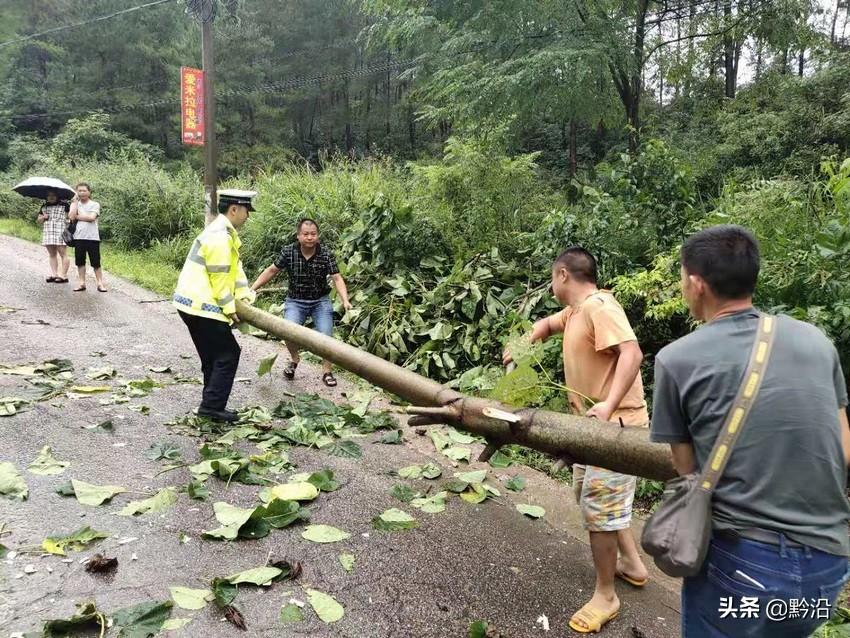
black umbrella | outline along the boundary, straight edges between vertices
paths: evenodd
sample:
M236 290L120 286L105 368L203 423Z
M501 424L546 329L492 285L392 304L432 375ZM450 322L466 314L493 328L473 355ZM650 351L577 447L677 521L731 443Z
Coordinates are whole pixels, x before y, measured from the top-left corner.
M71 199L75 194L75 190L70 186L60 180L47 177L31 177L16 185L12 190L23 196L45 200L48 192L52 191L56 192L60 200L65 199Z

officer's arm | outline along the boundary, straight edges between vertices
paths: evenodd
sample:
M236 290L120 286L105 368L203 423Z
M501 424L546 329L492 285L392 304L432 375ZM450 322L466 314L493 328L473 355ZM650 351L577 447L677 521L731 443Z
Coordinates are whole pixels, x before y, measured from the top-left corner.
M222 308L222 312L227 316L234 315L236 311L234 294L235 288L236 273L231 272L231 251L229 242L219 241L214 241L202 245L199 251L205 262L205 266L211 289L216 304Z
M235 286L235 296L237 300L244 301L248 303L253 303L256 299L256 294L254 290L248 286L248 282L241 259L238 262Z
M272 264L262 272L251 286L251 290L256 291L267 283L272 279L280 272L280 268L273 264Z

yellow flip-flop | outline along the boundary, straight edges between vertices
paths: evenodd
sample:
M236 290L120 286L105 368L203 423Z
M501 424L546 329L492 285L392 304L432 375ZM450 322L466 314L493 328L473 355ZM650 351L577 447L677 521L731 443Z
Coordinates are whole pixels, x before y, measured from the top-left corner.
M632 586L640 588L645 586L648 582L649 578L648 577L641 580L635 579L623 572L618 571L614 574L622 580L632 585Z
M600 631L602 627L610 621L616 618L619 614L619 609L609 614L607 614L587 604L573 615L569 622L570 628L579 633L596 633ZM585 626L579 625L576 621L581 621Z

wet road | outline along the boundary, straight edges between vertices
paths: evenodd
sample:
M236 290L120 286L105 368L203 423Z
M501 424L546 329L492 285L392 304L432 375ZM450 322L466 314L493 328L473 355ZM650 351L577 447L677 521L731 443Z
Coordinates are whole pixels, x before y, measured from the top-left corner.
M103 406L98 398L55 397L13 417L0 418L0 461L12 461L29 486L29 499L23 502L0 498L1 543L13 550L39 545L45 537L88 525L111 536L81 552L70 552L71 563L35 552L0 561L0 630L3 636L38 628L45 619L71 616L75 602L93 600L106 612L142 602L169 599L169 586L208 587L210 579L264 564L270 554L301 561L304 575L297 581L241 591L237 600L248 625L247 633L235 630L212 604L197 612L174 608L171 618L192 618L189 624L166 635L212 638L223 636L464 637L471 621L484 620L509 637L572 635L566 621L592 592L593 570L568 489L527 468L490 471L493 485L518 472L529 479L526 491L474 506L453 498L444 513L429 515L397 502L389 492L399 482L424 490L427 481L402 481L391 472L406 465L436 461L444 466L444 478L456 471L426 438L406 430L404 445L378 445L379 433L361 440L363 459L338 458L319 450L294 447L289 454L299 472L331 468L343 485L338 491L321 495L312 505L312 520L349 531L350 539L336 544L314 544L301 538L302 525L277 530L261 540L226 543L203 540L200 532L217 526L211 504L220 500L243 507L256 506L259 487L208 479L211 497L207 502L192 500L182 491L175 508L133 518L115 515L128 501L141 499L164 487L183 488L192 478L186 468L160 474L163 465L144 456L151 444L162 440L180 448L186 461L198 462L200 439L178 433L163 424L197 406L200 390L198 385L173 384L126 404ZM121 378L136 379L150 375L166 381L173 375L155 375L148 368L169 365L175 375L198 376L192 345L174 310L148 292L108 276L109 294L71 292L72 285L44 284L45 260L42 248L0 235L0 305L19 309L0 313L0 364L25 364L63 357L73 361L76 384L118 386ZM239 335L243 356L231 405L276 405L284 391L315 392L337 400L355 388L345 379L333 393L321 384L318 366L301 365L296 383L286 383L280 372L285 356L271 375L256 378L258 360L276 350L276 344ZM623 612L601 635L620 637L670 638L678 635L678 595L675 584L657 577L642 591L618 584ZM326 626L307 606L304 621L283 627L278 618L281 607L292 598L305 601L305 586L332 594L346 608L343 620ZM129 491L98 507L89 507L54 492L70 478L125 487ZM391 533L372 530L371 519L392 506L414 513L420 529ZM34 475L25 469L46 444L58 459L71 463L62 475ZM98 551L119 558L118 570L109 577L89 575L80 561ZM548 515L537 522L522 516L512 507L515 501L545 505ZM13 395L27 384L22 377L0 375L0 396ZM116 368L119 377L105 382L86 380L86 370L107 365ZM356 555L355 569L349 574L339 565L339 553ZM83 427L110 419L116 424L112 434ZM552 629L546 634L536 620L545 613ZM133 403L150 407L147 415L127 409ZM461 471L487 467L474 463Z

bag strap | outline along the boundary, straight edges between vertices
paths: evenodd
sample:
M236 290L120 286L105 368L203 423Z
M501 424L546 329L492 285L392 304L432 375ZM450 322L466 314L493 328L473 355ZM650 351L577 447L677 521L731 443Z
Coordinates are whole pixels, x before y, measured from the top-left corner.
M726 417L722 430L715 443L710 456L710 461L703 470L700 477L700 487L709 492L713 492L727 464L729 457L758 394L772 350L776 329L776 317L760 313L756 339L751 351L748 365L736 397Z

